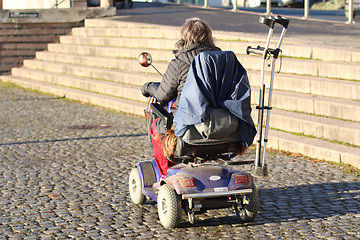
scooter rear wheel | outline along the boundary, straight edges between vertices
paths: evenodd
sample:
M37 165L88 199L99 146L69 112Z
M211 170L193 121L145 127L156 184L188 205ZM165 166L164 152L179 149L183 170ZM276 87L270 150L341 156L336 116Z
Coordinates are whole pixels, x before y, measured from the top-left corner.
M137 168L133 168L130 173L129 178L129 191L131 200L136 204L139 205L144 203L146 199L144 194L142 194L142 189L140 176L139 172Z
M240 213L239 215L240 219L244 222L253 222L257 216L259 209L259 198L258 191L254 183L252 185L252 193L246 195L246 203L244 204L242 209L240 209Z
M168 229L177 227L179 225L181 218L181 199L174 189L170 188L169 186L165 184L165 185L161 186L158 196L158 213L160 221L163 226Z

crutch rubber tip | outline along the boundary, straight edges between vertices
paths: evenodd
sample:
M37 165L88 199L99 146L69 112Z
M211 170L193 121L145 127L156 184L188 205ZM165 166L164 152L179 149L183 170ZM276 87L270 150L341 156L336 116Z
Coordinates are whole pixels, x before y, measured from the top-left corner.
M266 164L262 165L264 166L259 166L251 165L251 174L256 177L267 177L268 175L268 168Z

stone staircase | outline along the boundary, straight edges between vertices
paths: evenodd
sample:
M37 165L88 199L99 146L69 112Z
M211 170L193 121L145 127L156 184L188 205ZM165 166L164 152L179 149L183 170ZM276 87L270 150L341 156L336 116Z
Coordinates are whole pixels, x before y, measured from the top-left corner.
M140 90L142 84L149 81L160 81L161 77L151 68L143 68L137 63L137 58L142 51L149 51L154 59L153 63L161 72L165 72L168 63L173 57L172 50L176 41L179 37L179 28L101 19L86 19L85 27L73 28L71 35L60 37L60 43L48 44L48 51L36 52L36 59L24 61L23 67L12 69L12 76L1 76L1 81L13 82L18 85L117 110L141 116L148 100L141 95ZM300 153L314 158L349 164L360 168L360 50L333 48L303 44L285 39L282 48L284 57L277 61L277 70L281 66L281 73L275 75L271 117L268 147L275 149ZM248 45L255 46L264 44L259 37L241 33L214 31L214 36L217 40L217 45L224 50L233 50L237 55L239 60L247 70L252 87L252 101L254 105L258 102L261 56L248 56L244 53ZM254 122L257 122L257 111L253 110Z
M47 44L53 42L57 42L60 36L64 35L74 27L84 26L82 22L70 22L68 23L0 23L1 30L0 33L0 75L9 74L12 68L21 66L23 64L23 60L28 59L34 59L36 51L42 51L47 49Z

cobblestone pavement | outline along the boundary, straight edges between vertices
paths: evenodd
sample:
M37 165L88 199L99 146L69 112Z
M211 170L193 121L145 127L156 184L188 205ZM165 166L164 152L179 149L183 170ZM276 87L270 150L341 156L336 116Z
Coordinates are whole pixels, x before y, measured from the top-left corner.
M270 177L257 180L261 203L260 212L254 223L244 224L236 221L235 214L230 209L210 211L203 215L197 216L197 221L193 226L184 220L176 230L166 230L160 225L157 214L156 203L149 201L142 206L136 206L129 201L127 181L129 172L137 161L151 158L151 150L142 118L128 115L55 97L24 91L18 88L0 86L0 239L154 239L158 238L169 239L360 239L360 188L359 177L344 172L340 168L326 163L310 161L297 157L268 153ZM250 150L244 158L252 158L255 154Z

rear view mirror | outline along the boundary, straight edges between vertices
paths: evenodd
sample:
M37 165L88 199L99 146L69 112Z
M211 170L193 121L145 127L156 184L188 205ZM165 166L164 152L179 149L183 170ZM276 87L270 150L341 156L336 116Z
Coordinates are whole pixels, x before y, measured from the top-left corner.
M139 56L138 60L141 66L146 67L150 66L152 63L152 59L151 55L147 52L142 52Z
M153 65L152 64L152 59L151 55L147 52L143 52L139 55L138 60L141 66L146 67L151 66L162 76L163 76L162 73L160 73L158 69Z

